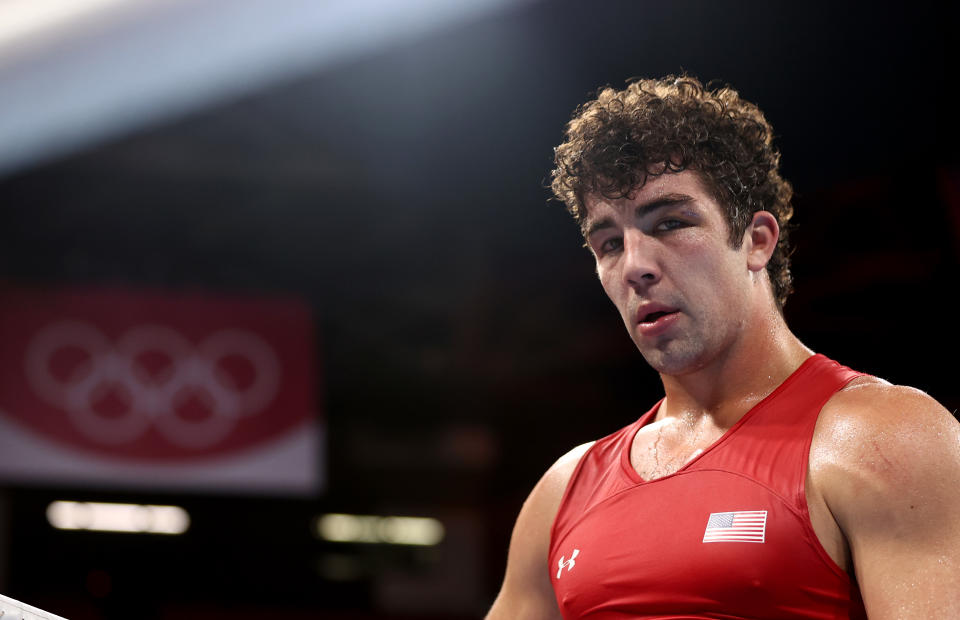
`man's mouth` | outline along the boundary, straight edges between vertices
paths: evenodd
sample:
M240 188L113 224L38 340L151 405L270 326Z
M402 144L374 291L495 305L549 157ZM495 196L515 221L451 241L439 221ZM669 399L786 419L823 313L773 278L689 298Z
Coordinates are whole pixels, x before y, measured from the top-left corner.
M676 313L678 311L656 311L647 314L641 319L641 323L651 324L656 322L660 318L667 315Z

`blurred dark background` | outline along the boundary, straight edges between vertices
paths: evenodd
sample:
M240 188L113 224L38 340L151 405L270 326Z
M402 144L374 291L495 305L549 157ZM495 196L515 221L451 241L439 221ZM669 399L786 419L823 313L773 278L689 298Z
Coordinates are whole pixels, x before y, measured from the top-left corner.
M788 321L807 345L852 367L926 390L955 413L960 403L953 362L959 339L953 300L960 247L960 156L952 58L956 13L924 2L902 4L729 2L561 1L506 4L313 68L304 63L295 73L41 157L20 159L0 175L0 279L10 287L83 287L296 298L310 306L315 328L317 405L326 429L324 490L308 494L202 493L0 481L0 592L70 618L467 618L481 616L499 587L511 524L527 492L550 463L574 445L602 436L635 419L660 396L658 378L643 363L598 284L575 224L546 190L553 149L572 110L602 85L681 71L732 85L762 108L778 134L784 174L796 187L795 293L786 306ZM43 516L48 503L60 499L176 504L188 509L193 525L182 537L55 531ZM314 517L326 513L434 516L448 533L437 547L325 542L311 532Z

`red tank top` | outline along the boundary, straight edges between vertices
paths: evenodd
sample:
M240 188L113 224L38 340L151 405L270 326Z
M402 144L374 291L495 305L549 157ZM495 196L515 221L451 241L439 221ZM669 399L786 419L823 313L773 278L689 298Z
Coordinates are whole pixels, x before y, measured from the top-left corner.
M633 618L815 619L866 618L859 592L847 574L830 559L812 529L805 496L805 482L812 436L819 411L832 395L859 374L818 354L805 361L784 383L751 410L708 449L677 472L649 482L642 480L630 463L630 445L639 429L654 418L659 403L632 425L596 442L582 457L569 482L552 528L549 563L554 590L563 618L606 620Z

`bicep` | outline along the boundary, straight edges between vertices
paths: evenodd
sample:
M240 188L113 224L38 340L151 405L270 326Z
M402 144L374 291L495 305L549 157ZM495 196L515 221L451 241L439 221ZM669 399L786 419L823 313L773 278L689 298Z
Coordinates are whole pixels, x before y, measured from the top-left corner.
M568 481L579 459L590 445L586 444L575 449L563 457L543 476L524 503L513 530L508 555L506 572L502 587L485 620L562 620L549 576L548 561L551 527Z
M554 596L547 569L550 521L545 519L536 497L536 488L522 508L512 533L505 577L500 591L486 620L511 620L519 618L526 620L553 620L561 618Z
M847 527L854 568L870 618L907 618L960 617L960 591L956 588L960 580L960 527L957 522L960 505L955 499L915 492L902 494L888 502L887 508Z
M856 444L847 445L849 453L841 458L842 470L834 479L828 501L849 544L856 575L870 619L899 618L960 617L960 535L960 494L956 482L960 477L960 427L950 414L925 394L893 387L872 406L868 421L855 429Z

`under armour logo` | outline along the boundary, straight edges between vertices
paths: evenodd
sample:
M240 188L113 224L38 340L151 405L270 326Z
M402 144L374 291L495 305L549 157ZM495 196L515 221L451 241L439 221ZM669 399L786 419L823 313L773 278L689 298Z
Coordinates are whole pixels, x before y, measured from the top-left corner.
M565 560L565 556L561 556L558 562L559 567L557 574L557 579L559 579L562 575L563 570L566 566L568 572L576 565L575 559L579 553L579 549L574 549L572 554L569 560Z

